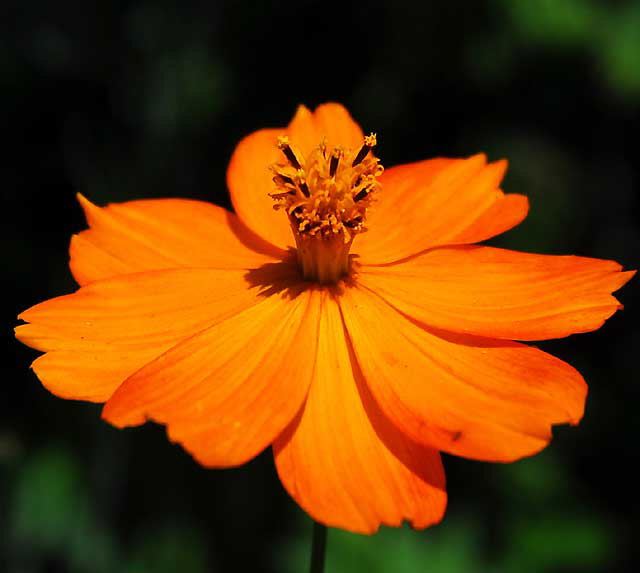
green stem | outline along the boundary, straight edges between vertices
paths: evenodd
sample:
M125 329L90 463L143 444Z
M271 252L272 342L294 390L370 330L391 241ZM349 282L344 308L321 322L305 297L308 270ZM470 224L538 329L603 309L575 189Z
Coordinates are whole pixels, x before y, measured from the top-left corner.
M314 521L312 544L311 554L310 569L309 568L310 573L324 573L325 555L327 536L327 527L324 525Z

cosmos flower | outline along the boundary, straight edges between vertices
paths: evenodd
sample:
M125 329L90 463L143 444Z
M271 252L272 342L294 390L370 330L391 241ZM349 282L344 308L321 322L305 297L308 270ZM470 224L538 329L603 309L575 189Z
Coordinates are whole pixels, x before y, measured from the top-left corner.
M441 520L446 506L445 478L439 451L478 460L507 462L537 453L549 442L553 424L577 424L582 416L587 387L573 367L523 341L548 339L596 329L621 306L611 294L633 276L614 262L583 257L537 255L475 245L516 225L527 215L527 198L499 190L507 162L488 163L482 154L465 159L431 159L384 170L375 154L376 135L365 135L342 106L326 103L312 112L301 106L286 129L261 129L238 144L228 170L228 184L236 214L206 202L177 199L143 200L98 207L79 197L90 227L72 238L70 268L81 287L77 292L38 304L21 314L17 338L44 353L32 367L47 389L63 398L105 402L102 417L119 428L151 420L166 425L168 435L208 468L242 465L271 445L280 479L293 498L318 522L359 532L374 532L380 524L398 525L405 519L420 529Z

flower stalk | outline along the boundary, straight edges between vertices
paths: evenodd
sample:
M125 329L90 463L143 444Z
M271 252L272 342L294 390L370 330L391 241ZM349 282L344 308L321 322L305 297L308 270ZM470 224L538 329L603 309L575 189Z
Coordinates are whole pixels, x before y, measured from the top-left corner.
M327 527L319 522L314 521L310 562L310 573L323 573L324 569L327 537Z

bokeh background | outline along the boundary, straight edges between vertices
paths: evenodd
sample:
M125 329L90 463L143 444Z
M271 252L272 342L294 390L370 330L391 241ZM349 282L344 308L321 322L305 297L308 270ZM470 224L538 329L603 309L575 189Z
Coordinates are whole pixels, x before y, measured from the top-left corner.
M234 571L296 572L305 570L312 523L280 487L269 451L241 469L205 471L154 426L119 432L100 421L96 405L59 400L44 390L28 367L37 353L12 340L16 313L39 301L75 290L67 265L69 236L85 226L73 194L80 191L99 204L136 198L176 196L208 200L228 206L224 171L236 141L256 128L285 125L298 103L344 102L364 128L379 133L379 154L386 166L438 155L462 156L481 151L511 161L504 189L529 195L532 207L528 220L493 243L535 252L614 258L630 269L639 266L638 151L640 100L640 2L631 0L347 1L179 2L175 0L64 2L9 0L0 6L0 136L4 142L0 191L2 256L2 398L0 402L0 572L147 573ZM637 474L640 390L638 368L640 302L636 279L619 294L626 307L597 332L539 345L575 365L591 384L586 415L579 428L557 428L552 445L542 455L510 465L486 464L446 457L451 505L442 525L422 532L383 528L375 538L331 531L327 563L329 572L461 573L636 572L640 523Z

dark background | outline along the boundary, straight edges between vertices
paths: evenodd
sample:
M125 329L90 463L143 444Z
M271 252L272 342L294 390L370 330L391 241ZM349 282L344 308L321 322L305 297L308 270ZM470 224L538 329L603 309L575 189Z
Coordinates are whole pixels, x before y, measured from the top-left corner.
M228 2L129 1L63 2L15 0L0 7L0 136L4 142L0 191L2 255L2 398L0 402L0 572L107 572L304 571L311 522L280 487L269 451L241 469L205 471L154 426L119 432L100 421L98 406L60 400L45 391L28 367L37 353L14 341L11 331L19 310L76 288L67 267L69 237L85 225L73 195L79 190L98 204L144 197L191 197L228 205L224 171L235 143L257 128L286 125L298 102L313 106L328 100L344 102L365 130L379 133L379 155L387 166L437 155L456 156L486 151L491 159L510 159L504 190L528 194L532 207L529 219L494 244L536 252L613 258L630 269L638 266L638 154L631 150L638 137L640 98L640 2L619 0L368 1ZM463 573L622 572L637 570L639 525L637 462L640 391L637 378L639 299L635 281L619 294L626 307L597 332L539 345L571 363L584 374L591 387L585 419L578 428L557 428L554 443L539 456L508 466L446 458L451 506L442 525L422 532L384 528L375 538L331 531L327 571Z

